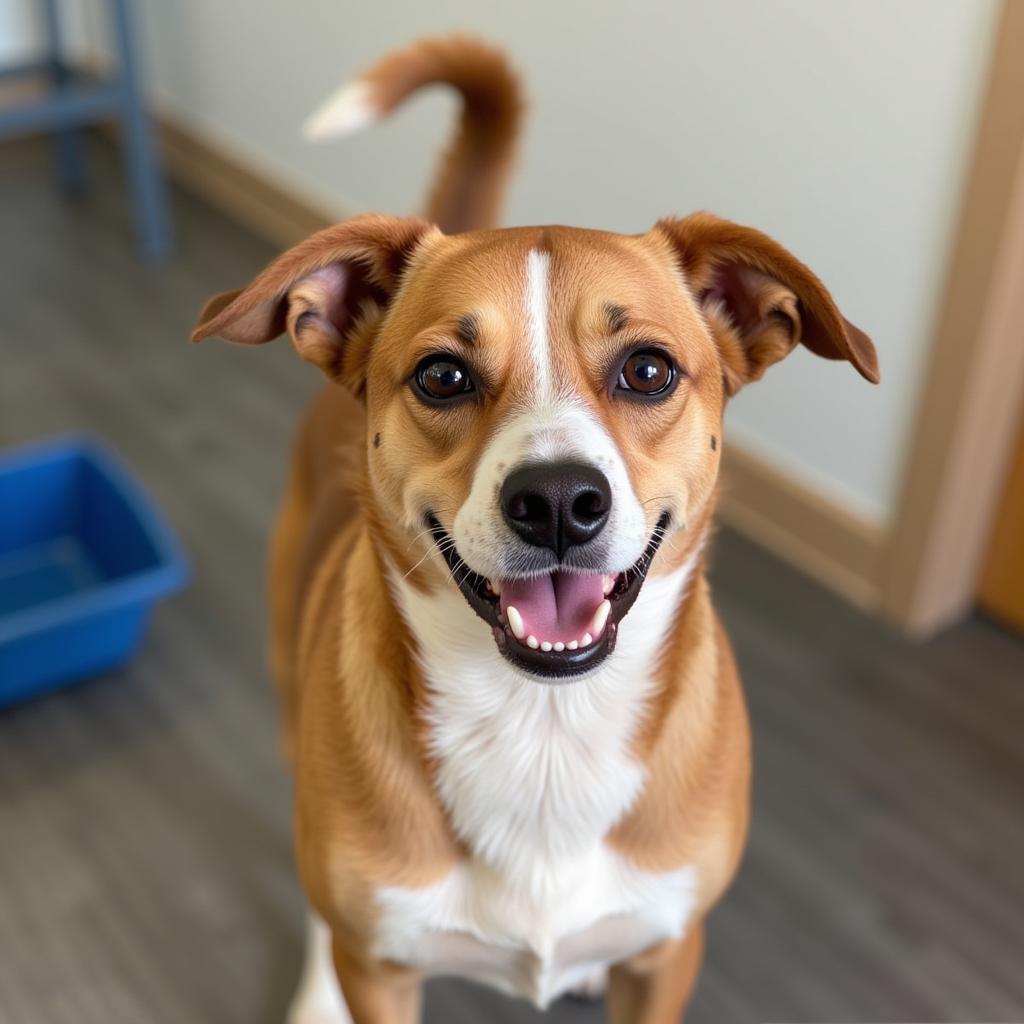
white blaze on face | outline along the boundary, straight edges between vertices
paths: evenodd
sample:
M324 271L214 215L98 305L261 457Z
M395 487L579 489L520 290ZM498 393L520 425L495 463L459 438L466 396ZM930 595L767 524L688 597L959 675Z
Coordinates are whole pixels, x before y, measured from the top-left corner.
M506 476L525 463L579 461L598 468L607 478L612 492L612 509L605 529L592 543L601 554L602 572L623 572L639 559L649 539L643 508L633 490L624 459L607 432L580 395L559 388L550 343L550 254L531 249L526 258L524 300L527 335L524 353L530 365L530 389L524 392L520 410L509 416L492 436L476 468L469 496L455 517L453 532L455 546L465 563L478 574L493 578L507 577L526 545L505 523L498 498Z
M553 380L548 319L548 303L550 254L531 249L527 257L526 309L530 349L534 365L535 405L542 408L552 403Z

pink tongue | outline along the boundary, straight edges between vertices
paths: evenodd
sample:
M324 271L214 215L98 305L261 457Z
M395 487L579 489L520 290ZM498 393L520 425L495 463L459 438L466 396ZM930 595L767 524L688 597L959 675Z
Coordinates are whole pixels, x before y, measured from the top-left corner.
M581 575L557 571L551 575L530 579L519 579L501 582L500 607L504 614L510 605L517 609L522 619L526 637L533 635L541 642L549 642L580 640L588 630L597 639L591 625L595 612L604 599L603 575Z

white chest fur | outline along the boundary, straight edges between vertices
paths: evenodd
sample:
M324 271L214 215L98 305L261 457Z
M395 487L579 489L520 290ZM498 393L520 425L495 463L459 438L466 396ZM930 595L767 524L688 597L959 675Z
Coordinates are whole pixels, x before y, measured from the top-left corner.
M500 656L487 631L457 592L422 595L398 581L393 588L403 613L419 642L425 678L431 691L430 734L441 796L456 831L473 855L438 883L423 889L390 888L379 892L381 915L375 953L425 971L473 977L543 1006L595 970L683 931L692 910L696 880L692 867L657 875L638 870L608 848L603 839L644 788L644 768L630 756L630 743L651 692L658 654L692 569L690 564L669 577L648 580L635 606L621 625L616 653L592 675L570 684L547 686L520 675Z

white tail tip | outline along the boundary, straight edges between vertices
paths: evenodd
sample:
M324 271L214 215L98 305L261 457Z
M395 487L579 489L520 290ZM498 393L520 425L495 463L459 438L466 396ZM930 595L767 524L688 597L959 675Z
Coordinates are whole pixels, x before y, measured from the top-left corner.
M318 107L304 122L301 132L308 141L320 141L330 138L347 136L364 128L378 119L380 113L372 101L372 88L365 81L355 80L343 86Z

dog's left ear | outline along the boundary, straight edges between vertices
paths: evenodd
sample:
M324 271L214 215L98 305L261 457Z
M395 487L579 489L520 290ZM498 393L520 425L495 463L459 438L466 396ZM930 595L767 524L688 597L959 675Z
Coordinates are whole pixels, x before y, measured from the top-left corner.
M278 257L245 288L220 294L207 301L191 337L194 343L214 335L243 344L263 344L287 331L298 354L321 369L329 377L360 393L364 386L364 370L368 346L413 254L427 235L440 233L435 227L420 219L365 215L320 231Z
M868 336L844 318L824 285L804 264L766 234L707 213L698 213L682 219L670 218L659 221L654 229L670 241L687 284L701 307L719 347L727 394L732 395L747 382L760 378L766 368L785 356L799 343L824 358L848 360L869 382L880 381L876 352Z

